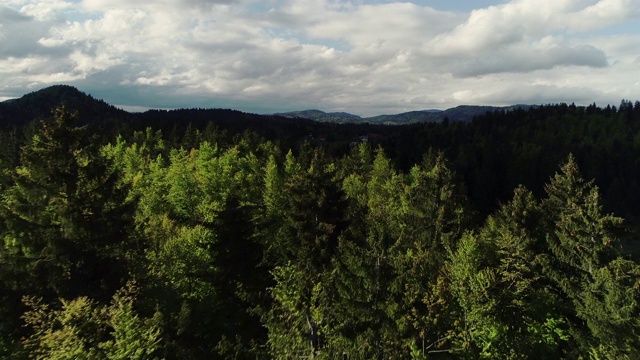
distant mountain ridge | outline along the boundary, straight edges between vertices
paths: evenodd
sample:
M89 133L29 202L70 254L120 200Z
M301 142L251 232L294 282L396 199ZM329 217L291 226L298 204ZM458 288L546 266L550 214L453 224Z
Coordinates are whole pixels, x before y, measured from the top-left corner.
M72 86L66 85L55 85L25 95L19 98L0 102L0 125L27 123L33 119L50 117L52 108L63 103L72 108L81 112L84 119L120 119L138 117L140 115L133 114L111 105L100 99L96 99ZM363 117L345 112L325 112L317 109L280 113L269 115L245 114L258 118L274 118L302 119L331 124L360 124L397 125L430 122L440 123L446 119L453 122L470 122L474 117L498 110L510 111L518 108L527 109L533 105L518 105L502 107L461 105L447 110L438 110L434 109L408 112L392 115L381 115L370 117Z
M275 114L277 115L287 117L308 119L321 122L340 123L364 123L377 124L396 125L429 122L434 122L438 123L448 119L449 121L470 122L474 117L498 110L511 111L517 109L527 109L535 105L515 105L502 107L488 106L481 106L461 105L456 107L445 110L429 109L430 110L413 111L392 115L381 115L363 118L357 115L341 112L334 112L328 113L318 110L309 110L280 113Z
M300 118L312 120L321 122L336 123L347 123L356 122L362 119L360 116L344 112L332 112L328 113L320 110L314 109L298 111L291 112L279 113L274 113L273 115L286 117L289 118Z

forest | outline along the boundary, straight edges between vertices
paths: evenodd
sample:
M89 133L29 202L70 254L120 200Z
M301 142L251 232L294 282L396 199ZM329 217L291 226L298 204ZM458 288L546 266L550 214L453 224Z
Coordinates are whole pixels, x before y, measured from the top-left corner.
M640 276L638 230L640 223L640 103L623 100L618 108L559 104L487 112L468 122L451 120L403 125L331 124L230 111L197 109L130 114L88 97L57 97L70 89L57 88L14 101L0 112L0 359L640 359Z

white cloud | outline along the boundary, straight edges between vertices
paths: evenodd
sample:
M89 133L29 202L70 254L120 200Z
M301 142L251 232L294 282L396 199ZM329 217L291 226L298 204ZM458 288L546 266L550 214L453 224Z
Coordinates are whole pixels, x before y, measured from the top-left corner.
M602 28L620 23L624 21L640 17L640 1L636 0L601 0L585 7L566 20L569 28L574 31L587 31Z
M391 3L379 5L364 5L340 12L334 10L324 14L322 18L313 22L305 29L311 37L321 39L325 38L344 39L354 46L367 46L375 44L393 47L419 46L425 39L451 29L452 24L459 20L459 16L453 13L437 11L428 7L423 7L409 3Z
M21 12L29 16L31 16L40 21L57 20L61 18L60 11L68 9L74 5L71 3L66 1L56 0L41 0L37 2L31 2L27 3L21 8Z
M517 0L498 6L493 6L483 9L474 10L467 20L451 31L440 34L429 42L429 48L438 55L447 56L458 54L480 55L492 52L517 44L529 44L544 36L565 30L572 32L586 32L612 25L638 17L640 13L640 0L602 0L598 1L572 0L541 1L535 0Z
M220 5L230 5L242 3L242 0L138 0L134 1L128 0L81 0L81 5L86 9L90 11L102 11L118 9L129 9L152 8L166 10L179 10L184 11L185 7L201 9L206 9Z
M149 101L172 101L188 106L190 99L219 99L251 109L253 103L269 109L269 102L281 107L273 111L307 107L352 111L364 115L458 105L462 103L485 104L567 101L571 98L591 102L615 97L640 98L639 88L632 83L639 77L638 56L640 49L638 34L603 36L597 30L639 19L640 0L516 0L464 14L444 11L414 3L323 0L296 1L220 0L83 0L76 4L61 0L0 0L0 71L4 79L0 92L15 91L66 81L96 89L121 88L132 95L117 101L127 106L147 106Z

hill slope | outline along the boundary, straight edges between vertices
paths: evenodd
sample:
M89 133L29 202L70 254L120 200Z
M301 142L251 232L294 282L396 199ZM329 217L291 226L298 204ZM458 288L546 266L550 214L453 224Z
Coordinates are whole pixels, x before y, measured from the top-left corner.
M131 115L125 111L108 104L102 100L96 99L80 91L74 87L66 85L55 85L25 95L20 98L6 101L0 103L0 126L15 125L25 124L35 119L52 117L51 112L53 108L62 104L79 111L82 115L83 119L90 121L96 119L100 120L109 119L124 119Z

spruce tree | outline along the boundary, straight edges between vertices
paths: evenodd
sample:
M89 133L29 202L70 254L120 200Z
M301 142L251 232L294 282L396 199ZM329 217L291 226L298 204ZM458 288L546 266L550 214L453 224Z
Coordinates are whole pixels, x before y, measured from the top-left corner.
M269 346L271 354L276 358L289 358L295 355L315 356L327 350L324 332L326 309L323 304L326 297L327 277L331 270L331 266L338 240L344 226L344 208L341 191L335 181L335 166L328 161L321 149L306 149L299 160L288 154L285 164L285 176L282 190L287 195L285 199L269 196L275 202L270 205L282 204L283 209L270 209L271 216L281 216L277 223L281 224L266 246L269 252L268 257L274 263L273 277L275 284L270 290L273 302L270 311L262 317L269 332Z
M21 165L12 174L12 186L6 191L2 200L3 211L6 215L6 229L3 256L9 257L22 277L15 285L42 295L72 297L79 295L89 295L108 299L123 282L127 269L121 259L125 259L128 225L128 214L123 192L116 186L117 176L108 160L99 153L99 145L86 126L78 126L79 115L63 106L55 109L53 119L42 121L39 130L21 150Z
M590 353L595 357L616 358L635 358L640 354L636 339L640 333L640 324L638 320L639 304L638 277L639 269L637 264L620 256L616 250L617 236L621 231L622 219L602 212L598 188L581 177L575 159L570 156L562 166L560 173L556 174L546 188L547 196L542 203L548 252L541 256L543 273L563 296L565 301L561 307L570 325L571 334L576 343L574 351L583 355Z
M464 340L460 344L468 352L484 358L518 359L537 358L556 358L562 355L561 350L568 338L567 329L563 314L556 309L560 300L541 274L537 254L541 247L539 233L541 211L538 203L530 192L522 187L515 190L514 198L496 213L490 216L478 233L467 233L463 238L449 266L452 279L452 289L463 311L462 318Z
M0 285L3 303L9 306L2 308L2 323L9 327L0 326L3 340L23 336L19 316L25 308L20 303L23 295L41 296L46 303L55 302L58 297L72 298L88 296L99 301L107 301L126 279L132 253L129 240L131 209L125 201L124 190L117 186L117 176L109 160L100 154L98 142L86 125L80 127L78 114L62 106L55 109L53 119L39 121L34 127L34 134L21 149L18 166L9 172L10 177L0 203L0 214L4 223L0 226Z

